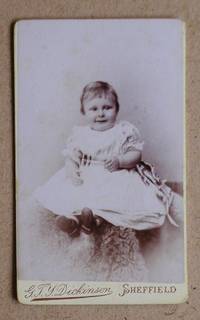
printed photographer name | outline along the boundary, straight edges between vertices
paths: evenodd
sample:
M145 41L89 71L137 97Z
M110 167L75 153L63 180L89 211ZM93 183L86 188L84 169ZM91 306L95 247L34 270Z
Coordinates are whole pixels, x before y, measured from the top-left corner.
M64 299L86 298L108 296L113 294L113 290L109 287L91 286L86 283L84 283L77 287L75 287L69 284L63 283L56 284L48 283L41 283L37 285L32 285L24 291L24 298L33 301L51 300ZM132 286L126 283L122 284L122 288L118 294L119 297L123 297L127 295L136 294L174 294L176 291L176 286L173 285L169 286Z
M70 286L70 285L65 283L55 284L47 283L43 283L41 284L36 285L32 285L23 293L25 293L24 297L27 299L31 299L33 301L43 300L64 299L72 298L95 297L111 295L113 292L110 287L101 287L93 286L93 287L85 283L84 283L77 287Z
M123 284L122 289L122 290L119 294L120 297L122 297L128 294L172 294L176 292L176 288L174 285L170 286L131 286L128 284Z

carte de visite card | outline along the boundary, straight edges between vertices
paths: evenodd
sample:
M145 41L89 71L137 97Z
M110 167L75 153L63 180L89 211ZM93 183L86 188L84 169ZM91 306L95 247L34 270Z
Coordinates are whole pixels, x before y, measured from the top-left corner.
M174 304L184 302L187 298L185 170L184 111L185 106L184 87L184 22L174 19L102 19L98 20L19 20L15 26L15 47L16 183L17 282L18 300L25 304Z

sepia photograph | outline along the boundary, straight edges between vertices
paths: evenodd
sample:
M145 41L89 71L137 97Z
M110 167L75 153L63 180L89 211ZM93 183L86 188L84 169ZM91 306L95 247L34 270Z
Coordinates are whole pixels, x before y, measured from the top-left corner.
M175 19L110 19L104 20L23 20L16 23L15 30L15 89L16 147L16 194L17 276L18 281L39 282L83 283L82 291L90 292L89 283L123 283L118 295L124 298L129 292L129 283L158 285L164 284L173 290L172 285L186 283L185 228L184 123L184 23ZM159 297L154 299L159 304Z

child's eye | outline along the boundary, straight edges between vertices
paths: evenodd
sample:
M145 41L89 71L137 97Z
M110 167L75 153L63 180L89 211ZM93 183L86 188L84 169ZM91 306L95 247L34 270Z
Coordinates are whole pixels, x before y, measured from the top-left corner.
M113 107L109 105L106 105L103 107L105 110L109 110L113 108Z
M89 109L92 111L97 111L97 107L94 106Z

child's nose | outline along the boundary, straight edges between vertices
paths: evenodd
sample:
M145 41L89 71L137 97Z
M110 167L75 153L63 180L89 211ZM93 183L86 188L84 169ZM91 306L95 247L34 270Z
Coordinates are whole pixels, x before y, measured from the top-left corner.
M98 114L100 117L104 116L104 111L101 109L100 109Z

